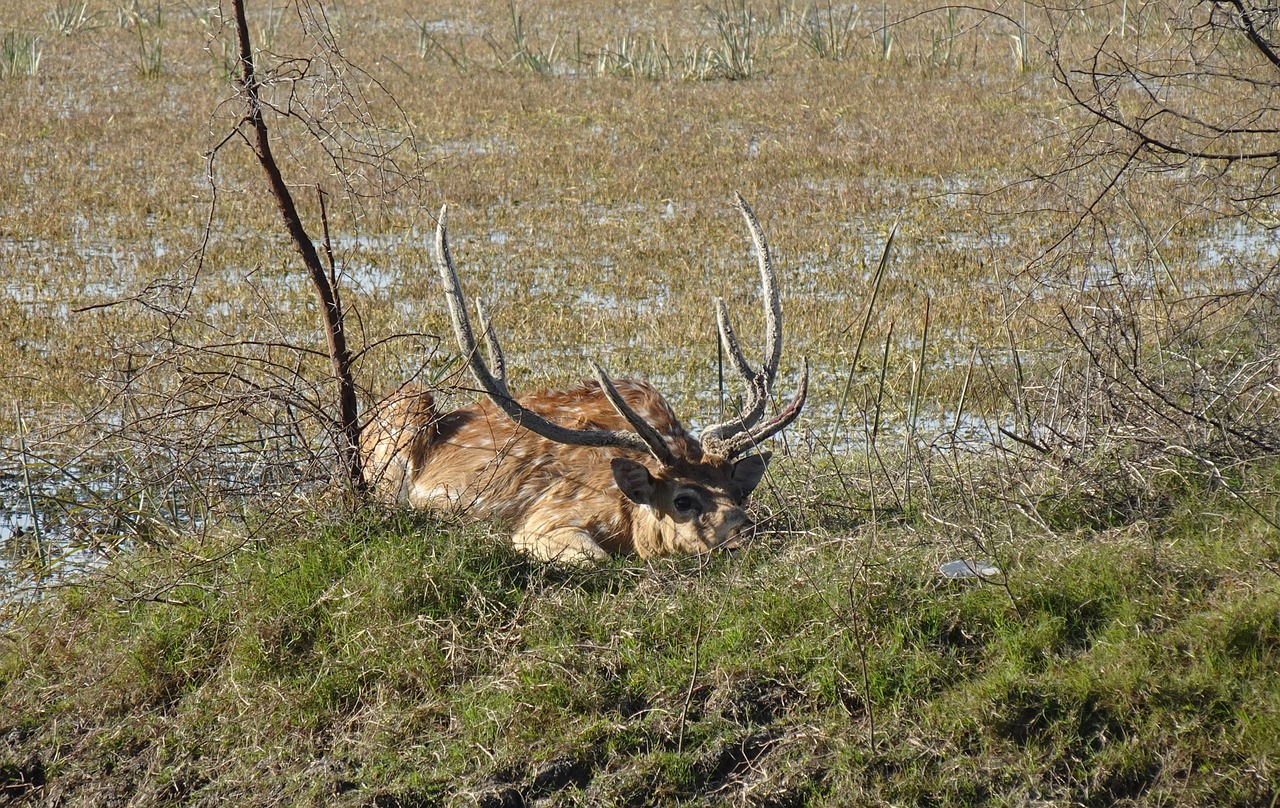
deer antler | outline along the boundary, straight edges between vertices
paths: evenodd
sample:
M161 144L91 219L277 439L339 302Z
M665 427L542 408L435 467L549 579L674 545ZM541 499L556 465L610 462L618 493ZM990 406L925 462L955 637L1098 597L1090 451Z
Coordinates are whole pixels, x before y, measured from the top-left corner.
M593 361L592 367L604 393L616 410L637 431L580 430L563 427L522 406L508 391L505 380L505 363L497 337L491 326L482 303L477 304L479 322L493 370L481 358L466 310L466 305L448 245L447 234L447 205L440 210L436 233L435 262L443 283L451 319L460 350L467 360L473 376L486 394L512 419L525 429L557 443L574 445L621 448L648 452L666 466L674 465L676 459L671 449L658 431L628 405L604 370Z
M765 331L764 362L759 372L753 370L744 355L730 324L726 305L721 299L716 299L716 319L721 342L730 363L748 386L742 411L732 420L707 427L702 433L701 440L707 450L730 459L783 429L799 415L807 396L808 370L807 360L803 363L800 382L792 399L780 413L757 427L772 392L781 356L782 336L781 307L774 269L766 238L753 211L740 194L735 194L735 205L743 216L752 240L760 273Z

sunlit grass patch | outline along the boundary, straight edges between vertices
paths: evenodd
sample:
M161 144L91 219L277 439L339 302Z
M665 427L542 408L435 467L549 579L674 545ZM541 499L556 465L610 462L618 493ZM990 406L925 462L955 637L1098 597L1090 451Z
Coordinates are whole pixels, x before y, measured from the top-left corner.
M854 793L881 800L1012 798L1026 788L1062 798L1095 799L1183 794L1196 804L1265 793L1251 766L1275 753L1278 699L1271 676L1280 644L1273 578L1216 562L1218 548L1252 551L1220 534L1161 550L1125 543L1025 555L989 580L952 580L939 575L935 553L903 527L870 525L813 549L777 535L730 556L570 570L530 563L484 532L461 532L419 517L363 515L279 523L178 570L157 556L121 557L86 588L69 588L40 607L4 645L3 679L11 700L8 771L24 770L24 752L49 743L53 719L74 720L95 746L45 773L71 784L98 765L125 766L163 732L163 776L136 781L141 789L181 787L188 796L242 793L264 777L288 799L321 800L340 791L462 800L505 794L550 795L573 802L636 798L637 789L668 799L706 798L715 793L789 795L805 804L836 804ZM1224 512L1243 529L1254 519L1245 508ZM1198 760L1213 760L1218 777L1196 769Z

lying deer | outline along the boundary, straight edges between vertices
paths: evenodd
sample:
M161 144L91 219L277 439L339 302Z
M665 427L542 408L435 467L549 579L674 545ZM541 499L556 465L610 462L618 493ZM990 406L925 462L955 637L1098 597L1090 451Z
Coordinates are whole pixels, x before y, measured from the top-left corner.
M442 208L437 225L435 257L458 344L486 398L462 409L441 413L429 392L409 385L375 406L360 438L364 467L380 497L414 506L461 509L481 517L497 517L512 528L514 546L544 560L585 561L622 553L647 557L701 553L735 542L751 525L743 506L764 475L770 452L748 453L792 422L800 414L807 392L808 368L804 362L797 391L787 406L763 422L781 356L781 312L776 280L765 238L749 205L739 196L736 201L754 242L763 288L766 341L764 365L758 372L749 365L730 326L725 304L716 300L717 325L726 356L747 385L744 407L735 419L706 428L696 440L685 429L661 394L644 380L613 380L593 361L594 379L570 389L515 396L508 390L503 353L481 302L476 314L489 361L482 360L446 238L446 209Z

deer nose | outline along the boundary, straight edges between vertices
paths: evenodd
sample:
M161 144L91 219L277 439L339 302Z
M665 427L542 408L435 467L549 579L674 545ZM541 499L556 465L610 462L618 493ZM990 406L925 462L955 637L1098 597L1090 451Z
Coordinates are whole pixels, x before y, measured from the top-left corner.
M716 547L723 549L734 549L741 546L743 536L751 532L753 526L744 509L735 509L726 514L721 532Z

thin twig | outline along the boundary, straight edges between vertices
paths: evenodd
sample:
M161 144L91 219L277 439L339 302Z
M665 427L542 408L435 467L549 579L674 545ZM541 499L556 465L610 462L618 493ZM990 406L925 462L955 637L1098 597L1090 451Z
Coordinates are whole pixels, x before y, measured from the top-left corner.
M682 754L684 747L684 742L687 716L699 671L700 653L700 645L703 628L703 623L700 617L696 632L693 650L693 665L689 683L681 710L677 746L677 752Z
M32 525L32 531L34 535L40 567L40 571L36 580L38 589L40 580L48 570L48 557L40 525L39 515L36 508L33 488L30 473L30 462L25 423L19 403L15 401L14 407L18 432L25 496Z

